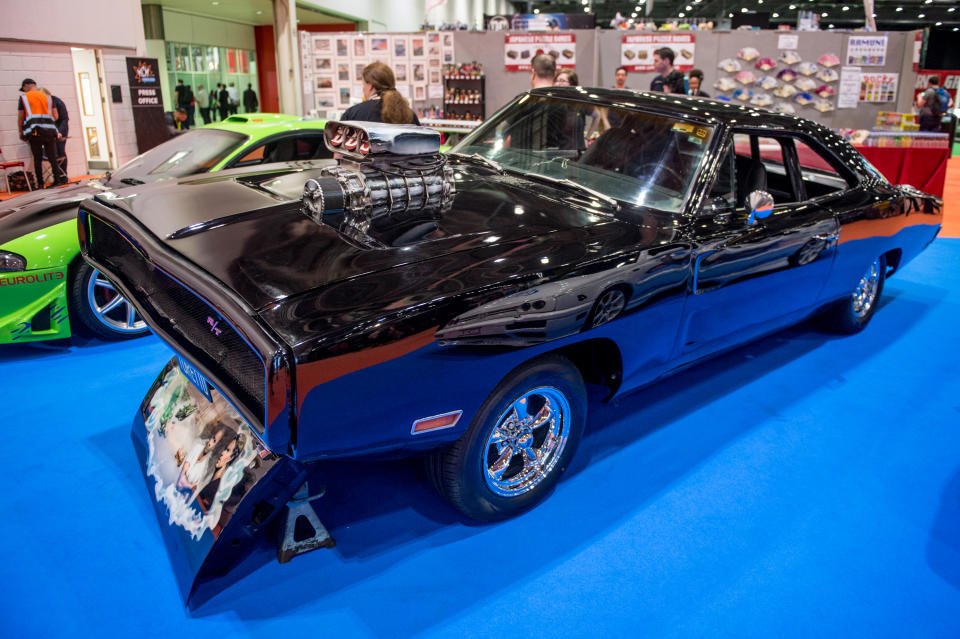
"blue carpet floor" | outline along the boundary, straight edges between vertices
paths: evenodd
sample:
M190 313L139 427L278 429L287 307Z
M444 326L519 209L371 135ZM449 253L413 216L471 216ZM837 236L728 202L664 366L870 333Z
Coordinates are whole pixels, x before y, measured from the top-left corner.
M346 464L319 506L339 545L278 565L265 548L243 563L237 580L192 612L183 607L129 437L129 421L143 394L171 352L154 337L120 344L80 341L61 351L20 346L0 348L0 377L4 385L0 416L6 443L0 495L0 530L3 636L274 637L540 636L611 637L960 637L960 337L960 239L941 239L888 283L878 316L864 333L844 339L802 324L609 404L596 407L574 467L546 504L515 520L487 526L466 524L429 489L418 463Z

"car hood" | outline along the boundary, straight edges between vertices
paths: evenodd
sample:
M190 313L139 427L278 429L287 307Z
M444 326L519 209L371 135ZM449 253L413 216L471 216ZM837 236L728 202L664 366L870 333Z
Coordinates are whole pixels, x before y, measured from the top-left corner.
M32 232L76 217L76 207L79 202L94 195L111 190L96 180L89 180L54 189L38 190L11 198L0 203L0 245Z
M457 194L452 207L422 225L425 231L418 239L396 245L364 246L329 225L317 223L302 214L299 195L306 180L319 174L319 170L265 179L259 176L195 181L172 188L157 185L123 197L97 197L100 202L125 210L181 257L214 277L234 292L252 309L260 310L332 284L465 252L464 268L470 267L470 252L505 253L552 236L559 243L583 241L586 228L608 225L638 228L595 210L566 192L510 176L460 167ZM668 220L655 216L646 221L656 226L666 225ZM611 235L632 236L637 233L618 231ZM545 265L551 258L544 248Z

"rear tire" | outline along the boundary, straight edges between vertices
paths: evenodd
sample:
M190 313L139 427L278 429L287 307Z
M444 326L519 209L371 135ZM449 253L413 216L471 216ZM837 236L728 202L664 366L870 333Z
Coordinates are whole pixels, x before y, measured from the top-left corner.
M835 332L846 334L854 334L864 329L876 311L878 303L881 298L885 281L886 261L884 256L879 256L866 270L851 295L836 304L823 313L819 319L822 326Z
M82 326L97 337L113 341L131 339L148 334L150 329L131 304L113 286L102 273L85 262L80 262L75 269L71 268L72 276L68 289L71 316L71 320L78 320Z
M467 517L482 521L493 521L508 518L528 509L547 496L571 461L581 438L586 420L587 402L585 385L579 372L569 360L556 354L535 360L515 370L498 385L484 403L465 434L449 449L435 453L426 461L428 474L440 493Z

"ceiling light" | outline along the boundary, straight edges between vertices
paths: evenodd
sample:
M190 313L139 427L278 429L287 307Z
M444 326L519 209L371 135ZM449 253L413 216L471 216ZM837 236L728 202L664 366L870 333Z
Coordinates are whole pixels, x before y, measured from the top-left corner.
M763 4L763 0L758 0L758 4Z
M678 17L683 18L685 17L685 13L683 12L679 12Z
M728 18L731 18L735 15L732 13L728 13Z
M263 13L262 10L258 10L257 12L256 10L256 15L261 15Z
M688 5L684 8L688 11L690 11L692 10L692 6L690 5Z
M845 6L842 7L842 11L849 11L850 7L845 5Z
M946 11L950 12L954 12L956 9L956 7L951 7Z
M539 14L540 12L541 11L537 8L536 7L533 11L534 14Z
M902 12L903 10L903 8L902 7L898 7L894 10L897 12Z
M741 8L741 10L742 13L747 13L748 11L749 10L745 7Z
M925 0L924 4L931 4L933 0Z
M921 18L925 18L925 14L924 13L920 13L919 15L918 13L918 18L923 19Z
M795 4L792 4L788 6L790 10L794 10L796 9L796 5Z
M822 12L821 15L821 17L826 17L828 16L828 12Z
M935 23L935 26L942 26L943 23L940 21L939 21Z
M829 24L828 27L829 29L833 29L834 28L834 24Z
M780 14L776 12L775 11L772 15L773 18L779 18L780 16Z
M632 13L631 14L631 18L636 18L638 14L636 13L638 12L634 12Z
M220 4L220 2L215 0L210 3L215 6Z

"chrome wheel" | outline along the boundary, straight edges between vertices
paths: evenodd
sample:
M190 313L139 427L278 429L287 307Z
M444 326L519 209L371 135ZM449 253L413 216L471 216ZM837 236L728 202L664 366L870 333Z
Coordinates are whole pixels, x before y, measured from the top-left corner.
M539 387L529 391L511 403L498 419L486 442L484 477L488 488L496 494L505 497L515 497L531 491L549 476L560 459L569 436L570 404L563 392L554 387Z
M876 301L879 286L881 270L880 260L878 259L872 263L857 285L852 295L852 311L857 318L861 318L869 314Z
M622 290L614 288L608 290L603 293L596 303L590 327L596 327L606 323L616 318L624 308L626 304L626 297Z
M119 293L110 281L105 278L99 271L94 269L89 278L86 289L86 300L89 308L96 320L110 330L126 334L142 332L147 329L147 325L137 312L134 306Z

